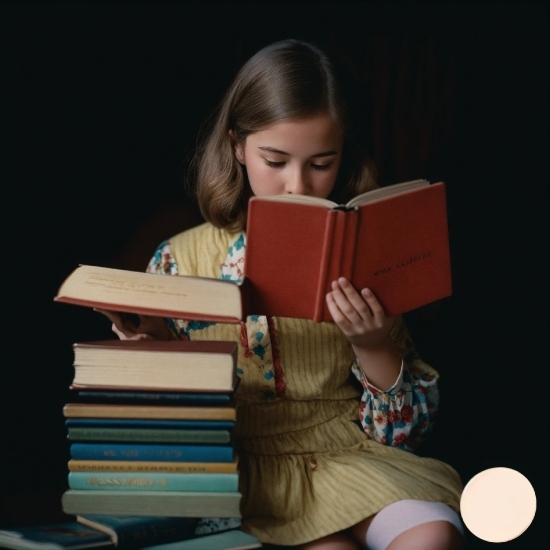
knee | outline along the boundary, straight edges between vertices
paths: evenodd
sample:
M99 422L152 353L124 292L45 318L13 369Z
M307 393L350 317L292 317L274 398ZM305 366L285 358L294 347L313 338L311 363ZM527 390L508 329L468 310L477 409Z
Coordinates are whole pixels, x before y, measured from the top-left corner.
M398 536L388 545L387 550L413 549L424 550L464 550L466 547L466 542L463 536L453 524L447 521L431 521L433 522L423 523L405 531Z

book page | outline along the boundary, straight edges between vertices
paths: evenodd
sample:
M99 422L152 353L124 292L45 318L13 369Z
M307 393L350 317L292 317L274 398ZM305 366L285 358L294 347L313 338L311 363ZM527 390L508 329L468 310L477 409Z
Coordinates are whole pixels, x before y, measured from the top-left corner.
M262 196L260 200L270 200L286 202L300 203L324 206L331 208L338 206L336 202L323 198L306 195L288 194L281 194L283 195ZM250 200L254 200L254 196L253 198Z
M168 314L197 314L234 317L241 315L241 299L239 286L233 282L200 277L182 276L170 276L93 266L82 265L69 275L60 288L55 300L117 311L133 311L145 314L171 316Z
M426 180L422 179L418 179L387 186L375 189L359 195L350 200L345 206L352 207L364 204L383 198L431 184Z

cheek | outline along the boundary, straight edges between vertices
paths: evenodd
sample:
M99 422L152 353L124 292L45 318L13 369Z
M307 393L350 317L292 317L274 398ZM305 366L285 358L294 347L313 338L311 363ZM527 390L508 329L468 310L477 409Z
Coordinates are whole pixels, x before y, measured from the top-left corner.
M252 190L255 195L261 195L272 194L275 183L273 170L269 169L269 168L258 163L249 163L247 166L247 172L249 184Z

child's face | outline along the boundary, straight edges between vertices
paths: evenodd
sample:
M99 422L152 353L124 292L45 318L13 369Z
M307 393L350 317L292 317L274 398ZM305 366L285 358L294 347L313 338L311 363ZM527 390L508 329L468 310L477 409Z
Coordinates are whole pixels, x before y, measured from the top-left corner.
M249 182L252 193L257 196L263 196L281 194L292 194L309 195L326 198L334 187L341 161L343 142L343 132L328 114L322 113L299 119L287 119L248 135L243 145L235 145L235 154L238 161L246 167Z

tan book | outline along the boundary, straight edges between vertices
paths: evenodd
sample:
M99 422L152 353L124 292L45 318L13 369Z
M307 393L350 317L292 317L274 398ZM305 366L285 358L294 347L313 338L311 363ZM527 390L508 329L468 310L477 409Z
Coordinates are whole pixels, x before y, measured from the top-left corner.
M72 385L73 389L114 389L158 391L215 392L232 392L238 379L236 367L238 349L236 341L187 341L121 340L113 339L73 343L74 361L74 377Z
M150 405L152 406L106 404L72 403L67 403L63 408L63 415L67 418L111 418L144 419L165 419L214 420L236 420L236 409L233 407L195 407Z
M231 462L212 463L200 462L159 462L155 461L141 462L137 461L89 460L78 460L72 459L68 461L68 467L69 471L82 472L105 472L160 473L238 473L238 457Z

